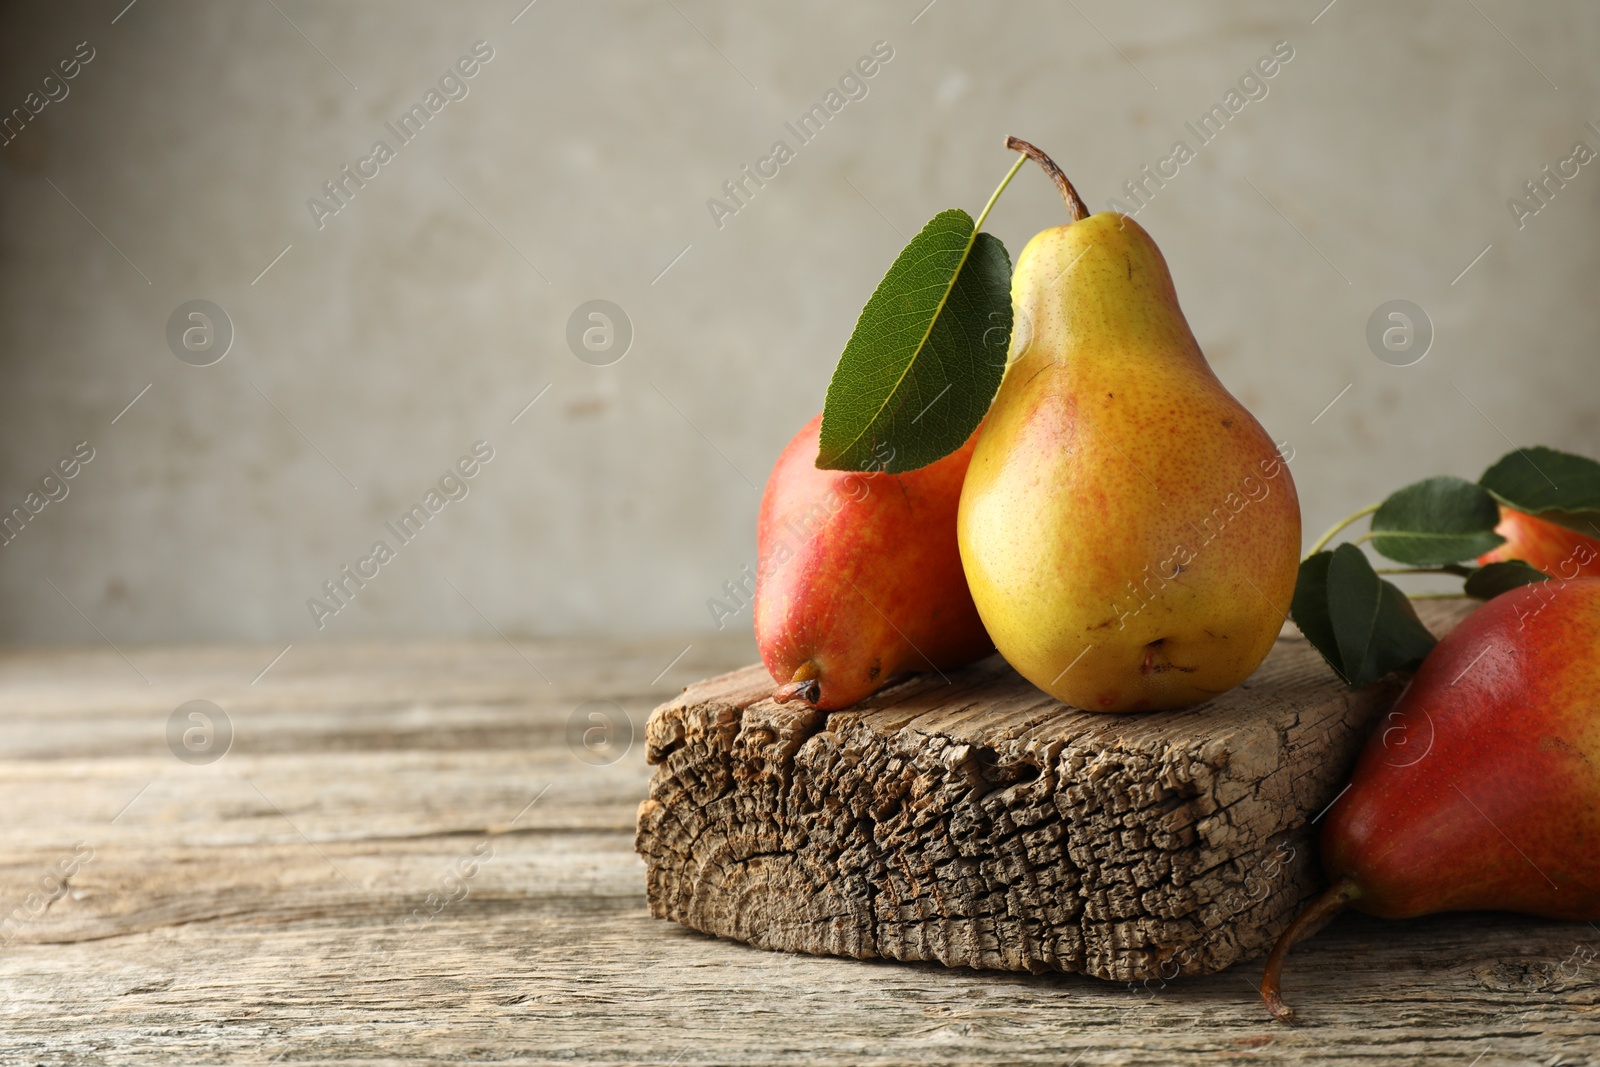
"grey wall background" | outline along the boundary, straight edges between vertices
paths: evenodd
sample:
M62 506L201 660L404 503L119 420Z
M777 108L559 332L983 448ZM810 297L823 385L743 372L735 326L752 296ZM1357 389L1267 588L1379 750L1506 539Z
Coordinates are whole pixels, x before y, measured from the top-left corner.
M0 36L0 108L13 109L82 40L96 56L0 153L0 506L10 510L81 440L96 456L0 555L1 641L115 642L348 639L431 633L633 634L710 629L705 601L753 557L758 488L786 439L814 412L861 305L905 239L941 208L978 209L1011 162L1002 135L1026 136L1054 154L1097 210L1282 39L1296 56L1139 216L1164 250L1195 332L1221 378L1294 452L1307 535L1415 476L1477 473L1516 441L1596 453L1600 165L1589 165L1519 230L1505 202L1582 139L1600 149L1600 7L1575 0L1526 6L1504 0L1158 3L713 4L705 1L428 3L113 2L10 6ZM321 634L304 604L480 438L496 458ZM704 204L881 39L895 51L869 88L719 231ZM495 58L319 232L305 203L481 39ZM1437 333L1427 358L1408 368L1380 363L1363 336L1374 307L1396 297L1422 305ZM593 297L624 307L636 334L625 359L601 368L578 360L564 340L568 315ZM225 360L194 368L167 349L168 315L195 297L220 304L237 331ZM1015 181L988 224L1015 255L1033 232L1063 220L1053 188L1031 168Z

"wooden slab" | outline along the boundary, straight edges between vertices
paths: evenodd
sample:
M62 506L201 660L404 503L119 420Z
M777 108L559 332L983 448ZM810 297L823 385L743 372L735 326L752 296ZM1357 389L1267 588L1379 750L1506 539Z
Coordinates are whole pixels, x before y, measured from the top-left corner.
M1353 693L1339 683L1306 640L1289 625L1262 667L1238 689L1198 707L1175 712L1111 715L1069 708L1035 688L996 656L961 671L916 677L846 711L827 713L767 699L773 683L759 665L699 683L655 710L647 726L648 758L659 767L639 814L637 847L647 862L651 913L708 933L771 949L1008 970L1067 971L1126 981L1206 974L1265 953L1302 904L1322 886L1310 820L1337 796L1374 719L1399 693L1396 681ZM1435 629L1447 629L1461 609L1434 605Z

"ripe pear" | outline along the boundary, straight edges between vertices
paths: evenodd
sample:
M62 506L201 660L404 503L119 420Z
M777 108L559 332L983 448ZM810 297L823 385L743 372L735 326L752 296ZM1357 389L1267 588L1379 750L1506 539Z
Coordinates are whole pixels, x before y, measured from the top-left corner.
M1320 840L1323 866L1334 885L1289 926L1270 955L1261 992L1271 1013L1286 1022L1293 1014L1280 997L1280 976L1286 953L1295 942L1346 904L1381 918L1405 918L1447 911L1494 909L1575 921L1600 921L1600 715L1595 714L1600 683L1600 578L1532 583L1502 594L1476 610L1435 646L1360 755L1350 784L1327 813Z
M1567 579L1600 576L1600 541L1565 527L1517 510L1500 506L1501 519L1495 530L1507 541L1477 559L1480 564L1513 560L1521 560L1553 577Z
M1297 574L1301 534L1298 498L1284 457L1261 426L1213 374L1183 317L1165 261L1145 229L1120 212L1089 214L1065 177L1039 149L1012 138L1007 145L1032 156L1056 180L1074 221L1037 234L1020 253L1012 280L1014 326L1007 368L972 460L960 500L957 530L963 564L980 616L1004 658L1031 682L1068 704L1091 710L1122 712L1182 707L1206 700L1241 683L1267 655L1287 616Z
M816 467L821 419L818 414L788 443L768 479L759 513L754 625L763 662L778 685L773 697L781 702L799 697L821 710L852 706L904 672L953 669L994 652L968 592L956 544L955 518L961 487L977 438L976 432L958 451L928 466L902 474L821 470Z

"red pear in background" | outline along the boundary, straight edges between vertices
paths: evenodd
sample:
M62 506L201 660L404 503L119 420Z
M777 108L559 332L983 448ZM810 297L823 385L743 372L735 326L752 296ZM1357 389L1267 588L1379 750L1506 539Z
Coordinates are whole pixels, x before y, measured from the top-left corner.
M1385 918L1405 918L1446 911L1493 909L1575 921L1600 921L1600 578L1532 583L1503 594L1479 608L1434 647L1391 712L1379 722L1357 765L1350 786L1329 810L1320 838L1323 864L1334 885L1289 927L1268 960L1262 994L1275 1017L1291 1018L1278 992L1283 960L1294 941L1345 905Z
M779 686L774 695L780 702L800 697L821 710L835 710L855 704L901 673L958 667L994 651L967 588L956 540L956 509L977 433L954 453L926 467L903 474L818 470L819 414L788 443L768 479L759 514L755 630L763 662Z
M1513 509L1502 506L1496 532L1506 539L1505 543L1478 558L1480 564L1519 559L1551 576L1565 579L1600 576L1600 541L1570 529Z

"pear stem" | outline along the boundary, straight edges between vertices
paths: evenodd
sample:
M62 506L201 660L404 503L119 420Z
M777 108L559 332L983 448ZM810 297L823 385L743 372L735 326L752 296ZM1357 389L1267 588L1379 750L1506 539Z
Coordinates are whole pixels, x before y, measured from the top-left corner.
M1065 175L1053 160L1040 149L1028 142L1013 136L1007 136L1005 143L1006 148L1019 152L1032 159L1045 171L1056 185L1067 205L1072 221L1079 221L1089 216L1090 212L1086 205Z
M1283 1002L1280 989L1282 970L1290 949L1305 936L1309 929L1340 911L1361 894L1353 878L1346 876L1337 881L1298 915L1279 938L1267 960L1260 992L1267 1009L1277 1021L1288 1023L1294 1019L1294 1010Z
M1337 533L1360 519L1377 511L1382 504L1374 503L1346 517L1325 532L1310 549L1306 555L1306 560L1321 551Z

